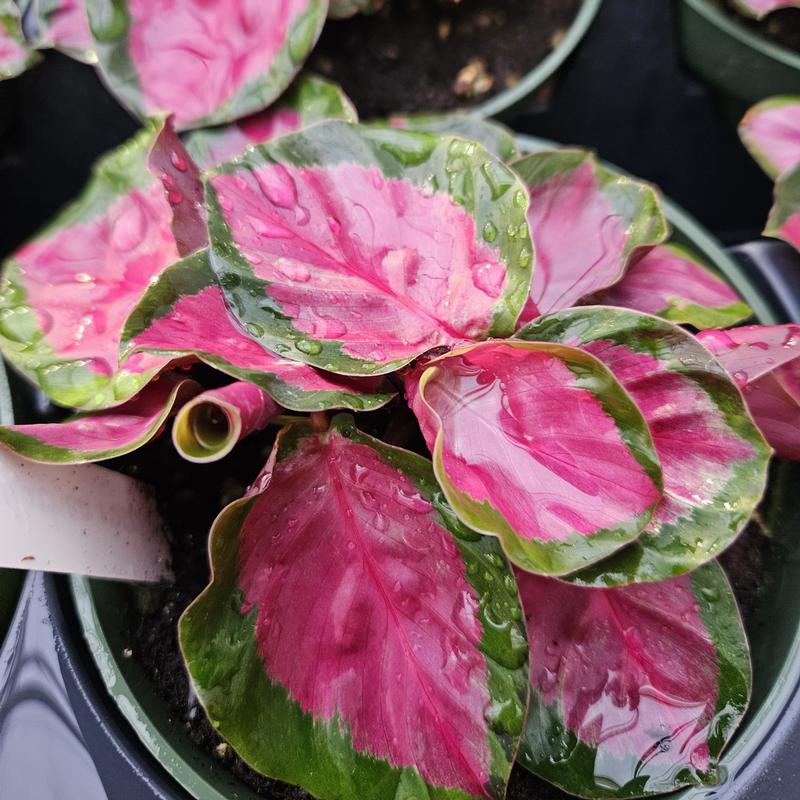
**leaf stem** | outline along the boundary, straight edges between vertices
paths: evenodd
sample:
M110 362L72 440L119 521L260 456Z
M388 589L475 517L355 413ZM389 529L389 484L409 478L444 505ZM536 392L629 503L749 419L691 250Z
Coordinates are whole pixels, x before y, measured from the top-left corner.
M327 431L328 427L328 416L326 412L312 412L310 416L312 426L315 432L320 433Z

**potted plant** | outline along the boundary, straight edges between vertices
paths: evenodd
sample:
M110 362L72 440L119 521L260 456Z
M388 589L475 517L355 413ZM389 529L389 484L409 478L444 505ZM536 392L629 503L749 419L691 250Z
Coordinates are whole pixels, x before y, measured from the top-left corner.
M683 56L687 64L709 83L740 105L750 105L771 95L795 92L800 81L800 57L797 46L800 13L793 3L759 2L752 0L681 0L678 4L678 20Z
M730 590L714 559L746 524L763 491L768 451L730 374L686 328L726 328L751 312L725 281L702 265L715 248L685 224L694 252L675 245L653 188L606 169L583 150L550 150L515 159L511 169L476 140L331 120L277 138L201 175L167 121L155 120L133 141L102 161L84 196L6 264L2 293L3 353L56 401L81 411L65 423L5 426L1 441L29 458L63 463L116 457L161 488L166 518L173 523L179 584L166 596L75 580L73 588L79 615L114 687L146 742L195 796L224 796L225 761L257 781L231 754L234 749L255 769L329 797L395 796L397 780L411 795L502 796L521 736L520 763L573 793L615 796L659 792L716 779L718 758L748 703L750 672L744 635ZM651 686L652 673L609 667L652 712L632 726L597 728L584 701L583 653L592 623L616 632L618 613L627 614L638 644L624 637L607 651L616 660L632 646L655 665L665 642L683 681ZM193 735L210 743L204 759L171 724L165 700L177 682L175 640L146 655L147 631L163 633L204 578L202 517L225 499L233 501L217 520L211 540L213 582L181 618L182 650L212 728L197 707ZM166 470L167 438L137 453L177 410L173 441L196 462L214 460L244 435L235 459ZM347 660L371 643L392 657L370 672L387 689L368 704L352 692L367 676ZM679 412L682 392L691 393L692 428L714 447L670 449L670 435L686 429ZM322 639L335 656L318 695L315 662L301 651ZM578 604L590 629L570 627L555 611ZM659 635L635 611L643 601L660 609ZM314 636L283 633L318 616L324 624ZM551 698L553 676L573 686L563 706ZM574 432L576 413L604 447L586 451L587 434ZM283 581L305 578L318 590L283 594ZM368 412L359 427L351 416L323 412L339 408ZM600 682L598 700L618 692L616 680ZM682 625L693 629L689 651L677 646ZM384 702L411 675L417 688ZM410 719L425 737L418 748L407 734ZM609 459L605 475L590 467L598 457ZM159 683L127 680L150 670ZM535 655L528 675L526 629ZM191 378L214 382L200 395ZM144 615L144 631L125 627ZM483 462L498 447L505 458ZM536 440L545 419L549 436Z

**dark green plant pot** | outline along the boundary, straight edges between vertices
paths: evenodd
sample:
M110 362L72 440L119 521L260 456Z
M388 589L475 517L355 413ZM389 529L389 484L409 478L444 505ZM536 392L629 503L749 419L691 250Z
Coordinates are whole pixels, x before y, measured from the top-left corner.
M470 113L485 117L496 117L508 122L534 108L536 104L536 91L550 78L572 53L586 33L601 6L602 0L583 0L579 11L561 41L539 64L512 87L502 92L470 109Z
M25 574L22 570L10 570L0 570L0 645L2 645L18 601L20 591ZM13 418L10 392L2 362L0 360L0 424L9 424Z
M125 632L132 615L136 614L133 590L124 584L74 577L69 580L79 622L101 678L119 710L147 748L175 780L193 797L203 800L257 800L255 795L208 753L192 744L181 721L174 717L137 661L122 655L128 644ZM800 596L796 590L800 582L800 508L794 496L800 475L800 465L775 464L769 499L763 512L766 524L770 526L775 545L764 578L769 588L751 629L755 681L752 705L746 720L723 760L732 777L769 743L768 735L800 680ZM776 322L776 316L746 273L721 248L709 234L678 207L666 201L666 210L677 239L694 248L741 292L762 323ZM688 789L671 797L682 800L697 800L708 797L708 788ZM542 148L543 142L520 137L522 149Z
M684 60L703 79L724 94L738 102L740 110L772 95L800 93L800 54L771 41L748 28L745 24L726 14L707 0L678 0L678 22L681 47Z

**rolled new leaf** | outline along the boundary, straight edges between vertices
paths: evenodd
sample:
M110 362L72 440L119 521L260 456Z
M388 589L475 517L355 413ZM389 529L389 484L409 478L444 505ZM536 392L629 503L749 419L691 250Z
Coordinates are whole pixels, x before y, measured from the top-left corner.
M538 316L575 305L582 299L608 287L620 280L631 260L667 238L668 224L661 209L656 191L648 185L602 167L590 151L563 149L533 153L513 163L513 169L522 177L530 192L528 221L537 253L537 267L533 277L529 300L520 318L520 325Z
M753 17L757 19L761 19L770 13L781 8L795 7L800 6L799 0L732 0L733 4L740 12L746 16Z
M750 108L739 125L739 134L743 142L751 154L770 177L775 178L800 164L800 96L778 96L763 101Z
M207 251L201 251L167 268L154 280L129 318L122 335L122 349L127 354L145 352L174 357L193 356L232 376L256 385L265 390L284 408L300 411L315 411L340 408L362 411L375 409L387 403L395 394L390 384L380 376L359 378L324 373L304 363L281 357L268 351L243 331L227 310L223 294L209 265Z
M247 436L266 427L272 418L280 412L280 408L267 392L255 385L242 381L201 393L181 408L176 417L172 431L173 442L180 455L187 460L197 463L206 463L219 460L231 452L236 443Z
M752 679L747 641L732 591L721 568L713 562L688 575L659 583L613 589L590 589L566 585L555 580L520 572L517 577L526 617L531 651L531 701L518 763L573 795L595 798L632 798L671 792L684 786L719 783L719 756L741 720L749 700Z
M184 380L168 375L147 385L138 396L124 404L109 410L79 415L58 423L23 424L0 427L0 443L29 460L42 463L75 464L100 461L124 455L146 444L161 432L168 418L202 389L194 380Z
M210 542L213 581L183 615L179 628L180 642L195 689L216 729L251 767L263 773L301 786L322 800L395 800L400 796L448 800L503 797L523 726L527 697L527 645L514 577L495 541L466 529L443 501L428 461L359 433L349 416L339 415L324 434L304 422L282 430L263 476L249 496L229 506L216 520Z
M392 116L384 122L372 123L401 129L416 130L439 135L450 134L479 143L503 161L507 162L520 157L514 133L500 123L462 112L443 114L415 114L407 116Z
M37 49L53 48L86 63L95 63L97 58L87 16L85 0L22 0L23 15L26 21L26 33Z
M0 0L0 80L11 78L23 72L38 61L38 56L29 48L22 33L19 10L14 0Z
M516 175L479 145L454 137L325 122L249 150L238 159L212 171L207 181L212 265L225 292L228 305L250 335L271 350L335 373L365 375L391 372L432 347L470 339L510 335L528 292L533 256L525 216L528 195Z
M758 325L736 328L728 331L714 330L701 332L698 337L719 359L741 389L747 406L761 431L778 456L785 459L800 460L800 347L800 325L789 324L764 326Z
M462 521L476 530L498 536L509 558L524 569L543 574L564 575L603 558L639 537L661 497L661 468L643 416L607 368L591 355L573 347L508 340L488 342L456 350L431 362L423 373L411 405L420 418L423 432L436 435L431 445L435 472L445 494Z
M301 74L274 106L228 125L191 132L186 141L187 149L201 169L210 169L241 154L250 145L259 144L292 132L324 119L342 119L349 122L358 122L357 112L349 99L337 84L311 74Z
M121 102L144 118L161 113L175 113L177 127L181 130L225 123L265 108L288 87L318 38L327 13L328 0L182 0L164 5L160 0L85 0L101 72L105 81Z
M138 353L119 366L120 335L123 324L155 276L205 240L205 223L195 203L199 186L197 171L167 122L154 121L133 139L97 163L93 177L82 196L5 262L0 280L0 350L58 405L86 409L99 409L121 404L133 396L169 362L163 357Z
M690 571L716 556L736 538L751 516L765 489L770 451L748 413L737 388L711 353L686 331L666 321L628 310L602 307L582 307L543 317L523 329L517 336L527 340L578 346L604 363L638 407L648 425L663 474L664 494L640 538L604 561L578 571L569 580L601 587L660 580Z
M605 305L619 306L655 315L676 323L690 325L698 329L729 326L745 320L752 315L751 309L728 284L705 266L689 251L677 244L656 246L630 266L621 280L597 298Z

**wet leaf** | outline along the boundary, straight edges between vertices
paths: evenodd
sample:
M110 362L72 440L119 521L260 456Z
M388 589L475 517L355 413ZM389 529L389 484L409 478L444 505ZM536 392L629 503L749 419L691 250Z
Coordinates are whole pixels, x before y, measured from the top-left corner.
M87 409L105 408L125 402L168 363L165 358L139 353L119 367L119 343L123 324L154 277L205 238L205 223L192 200L199 190L198 177L181 143L166 122L152 122L138 136L97 162L92 179L80 197L5 262L0 283L0 348L5 356L59 405Z
M180 639L193 684L214 726L253 769L303 787L322 799L361 800L502 798L523 725L527 692L527 646L514 578L495 541L463 528L442 499L428 461L360 434L350 416L340 415L326 433L315 433L307 423L282 430L268 466L248 497L229 506L216 521L211 537L212 583L181 617Z
M540 315L575 305L584 298L610 286L618 281L633 258L643 255L649 248L664 241L668 233L668 225L661 209L656 191L648 185L602 167L590 151L564 149L537 152L514 162L512 166L528 186L531 197L528 219L537 254L537 266L531 286L530 298L520 318L521 325Z
M257 147L211 173L207 183L212 244L211 261L230 307L249 333L268 348L336 373L363 375L391 372L432 347L494 335L510 335L528 290L533 256L525 218L527 194L515 175L480 146L458 138L326 122Z
M642 536L606 560L573 574L569 580L599 586L611 586L662 579L682 574L717 556L741 532L764 493L770 452L752 421L733 382L712 355L688 332L666 321L632 311L606 307L584 307L560 312L536 320L517 335L523 339L573 345L601 360L635 402L648 425L663 472L664 494Z
M159 113L174 113L180 130L225 123L265 108L279 96L291 82L318 38L327 12L327 0L187 0L166 4L158 0L85 0L103 79L122 103L144 118Z
M510 340L489 342L456 350L429 363L419 379L418 397L410 400L432 449L437 478L457 514L469 527L498 536L509 558L524 569L543 574L563 575L603 558L639 537L661 496L661 471L648 429L642 415L609 371L592 355L568 346Z
M202 251L167 268L151 285L131 314L122 333L122 348L128 354L142 352L174 357L193 356L229 375L255 384L265 390L284 408L300 411L315 411L338 408L366 411L380 407L394 397L394 389L381 376L360 378L335 375L268 351L242 329L226 308L223 294L209 265L207 251Z
M730 586L720 567L712 562L691 574L659 583L612 589L590 589L566 585L552 579L519 572L517 576L526 616L531 652L531 704L518 762L573 795L596 798L631 798L670 792L684 786L717 784L719 756L739 723L750 699L751 671L747 641Z

